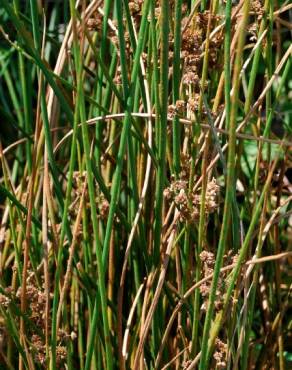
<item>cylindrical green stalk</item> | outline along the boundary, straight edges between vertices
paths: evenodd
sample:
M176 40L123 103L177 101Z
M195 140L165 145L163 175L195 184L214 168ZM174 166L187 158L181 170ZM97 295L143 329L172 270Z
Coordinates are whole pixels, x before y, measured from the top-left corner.
M234 177L235 171L236 127L238 100L240 85L240 78L239 78L241 67L246 28L249 12L249 0L245 0L243 7L243 16L240 25L240 32L234 69L233 80L233 94L231 98L230 122L229 131L229 142L228 153L226 189L223 218L214 271L209 298L208 307L205 320L202 343L199 370L204 370L208 368L209 359L208 348L208 342L213 314L217 288L220 271L222 265L224 252L225 250L232 209L232 204L235 180ZM231 0L227 0L228 10L230 10L231 4ZM223 62L226 63L230 63L230 59Z
M200 211L199 226L198 239L198 243L196 251L196 268L195 281L198 282L201 278L201 262L200 255L203 249L204 245L205 238L206 218L207 217L205 209L206 200L207 182L208 178L207 173L209 147L210 143L210 134L208 133L205 140L205 146L203 155L202 168L202 176L203 180L202 183ZM195 290L194 309L193 319L192 336L192 342L191 353L193 358L197 352L198 338L199 322L199 318L200 296L201 296L199 287Z
M161 45L160 68L160 132L158 145L159 164L156 183L156 197L155 217L154 240L154 254L153 259L154 263L158 261L159 257L160 245L161 238L162 216L163 192L165 183L166 163L166 149L167 127L168 101L168 77L169 63L168 59L169 45L169 4L168 0L162 0L161 7Z
M176 0L175 7L175 13L174 36L174 48L173 71L173 104L175 105L177 100L179 99L179 90L181 78L180 66L181 42L181 29L182 7L182 0ZM180 170L180 140L181 142L180 123L178 118L176 114L173 121L173 159L174 171L177 178Z

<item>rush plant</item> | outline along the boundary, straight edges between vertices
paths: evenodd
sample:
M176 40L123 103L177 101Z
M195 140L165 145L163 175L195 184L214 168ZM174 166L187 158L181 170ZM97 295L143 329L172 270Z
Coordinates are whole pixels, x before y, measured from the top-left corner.
M291 203L292 196L291 115L292 78L291 4L284 0L230 1L134 0L2 1L0 7L0 301L0 369L138 370L147 369L289 369L292 365L291 329L291 296L292 226Z

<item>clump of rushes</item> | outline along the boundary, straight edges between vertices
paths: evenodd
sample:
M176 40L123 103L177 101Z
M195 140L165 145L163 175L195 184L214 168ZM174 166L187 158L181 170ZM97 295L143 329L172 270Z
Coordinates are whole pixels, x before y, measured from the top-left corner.
M287 369L292 366L291 321L288 314L291 303L291 211L292 189L291 71L292 51L289 21L291 7L287 1L197 1L167 0L103 1L24 2L1 0L0 119L0 369L83 369L242 369Z

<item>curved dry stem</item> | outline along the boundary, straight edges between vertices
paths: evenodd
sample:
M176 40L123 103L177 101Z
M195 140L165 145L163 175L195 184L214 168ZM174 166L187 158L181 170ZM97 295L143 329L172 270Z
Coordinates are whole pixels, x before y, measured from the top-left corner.
M264 142L272 144L282 145L285 147L290 147L292 144L290 141L285 141L270 139L260 136L257 137L252 135L240 133L240 131L243 127L246 122L247 121L243 121L237 131L236 136L239 138L247 140L252 140L260 142ZM114 113L116 114L111 114L95 117L86 121L87 125L95 125L98 121L111 120L113 119L117 120L121 120L125 118L125 113ZM132 112L131 115L132 117L136 117L148 119L156 119L156 114L154 113L150 114L146 113ZM73 130L71 130L65 134L55 147L54 150L54 154L58 151L67 139L73 134ZM193 124L193 120L185 118L179 118L180 123L184 124L189 126ZM228 135L228 131L224 129L218 127L214 127L214 130L219 133L226 135ZM211 130L210 125L201 123L200 127L207 130ZM12 143L12 147L8 147L2 152L7 153L14 146ZM227 148L227 143L222 149L223 153ZM169 116L167 121L172 122L173 118ZM214 160L215 161L213 165L217 162L218 158L215 157ZM223 116L221 116L220 121L223 121ZM216 120L214 126L218 121ZM81 124L78 125L80 128ZM59 129L64 129L63 127Z
M131 308L127 321L126 328L123 340L122 353L123 356L126 362L128 355L127 349L128 343L128 341L130 330L131 325L134 314L135 309L137 305L139 298L144 286L144 284L141 284L136 295L132 305Z

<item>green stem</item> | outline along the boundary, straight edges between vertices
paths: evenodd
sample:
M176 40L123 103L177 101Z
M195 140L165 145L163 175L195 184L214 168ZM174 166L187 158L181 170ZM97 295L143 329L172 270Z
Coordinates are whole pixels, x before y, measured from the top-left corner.
M160 124L159 131L160 131L158 147L159 165L157 176L155 197L156 201L155 214L154 239L154 252L153 259L154 263L158 261L159 257L161 236L162 220L163 191L164 189L166 173L166 159L167 125L168 103L168 75L169 63L168 59L169 43L169 4L168 0L162 0L161 7L161 46L160 69Z
M176 0L175 9L175 14L174 37L174 50L173 73L173 104L175 105L177 100L179 99L179 90L181 78L180 68L181 40L181 29L182 7L182 0ZM175 115L173 122L173 161L174 169L176 177L178 177L180 169L180 142L181 140L180 123L177 115Z
M249 0L245 0L243 7L243 17L240 26L241 31L239 37L233 77L233 94L231 98L229 137L226 189L223 218L214 271L209 298L208 307L205 320L201 350L201 355L199 367L199 370L204 370L208 368L209 359L208 346L208 341L210 333L211 322L213 317L214 307L216 297L216 293L220 271L223 261L223 257L226 245L227 238L232 209L232 205L235 181L234 177L235 173L236 125L238 100L240 85L240 78L239 78L241 67L246 28L249 12ZM231 0L228 0L226 8L226 20L229 19L230 15ZM230 63L230 59L224 61L224 64ZM229 48L229 44L225 44L225 48Z

